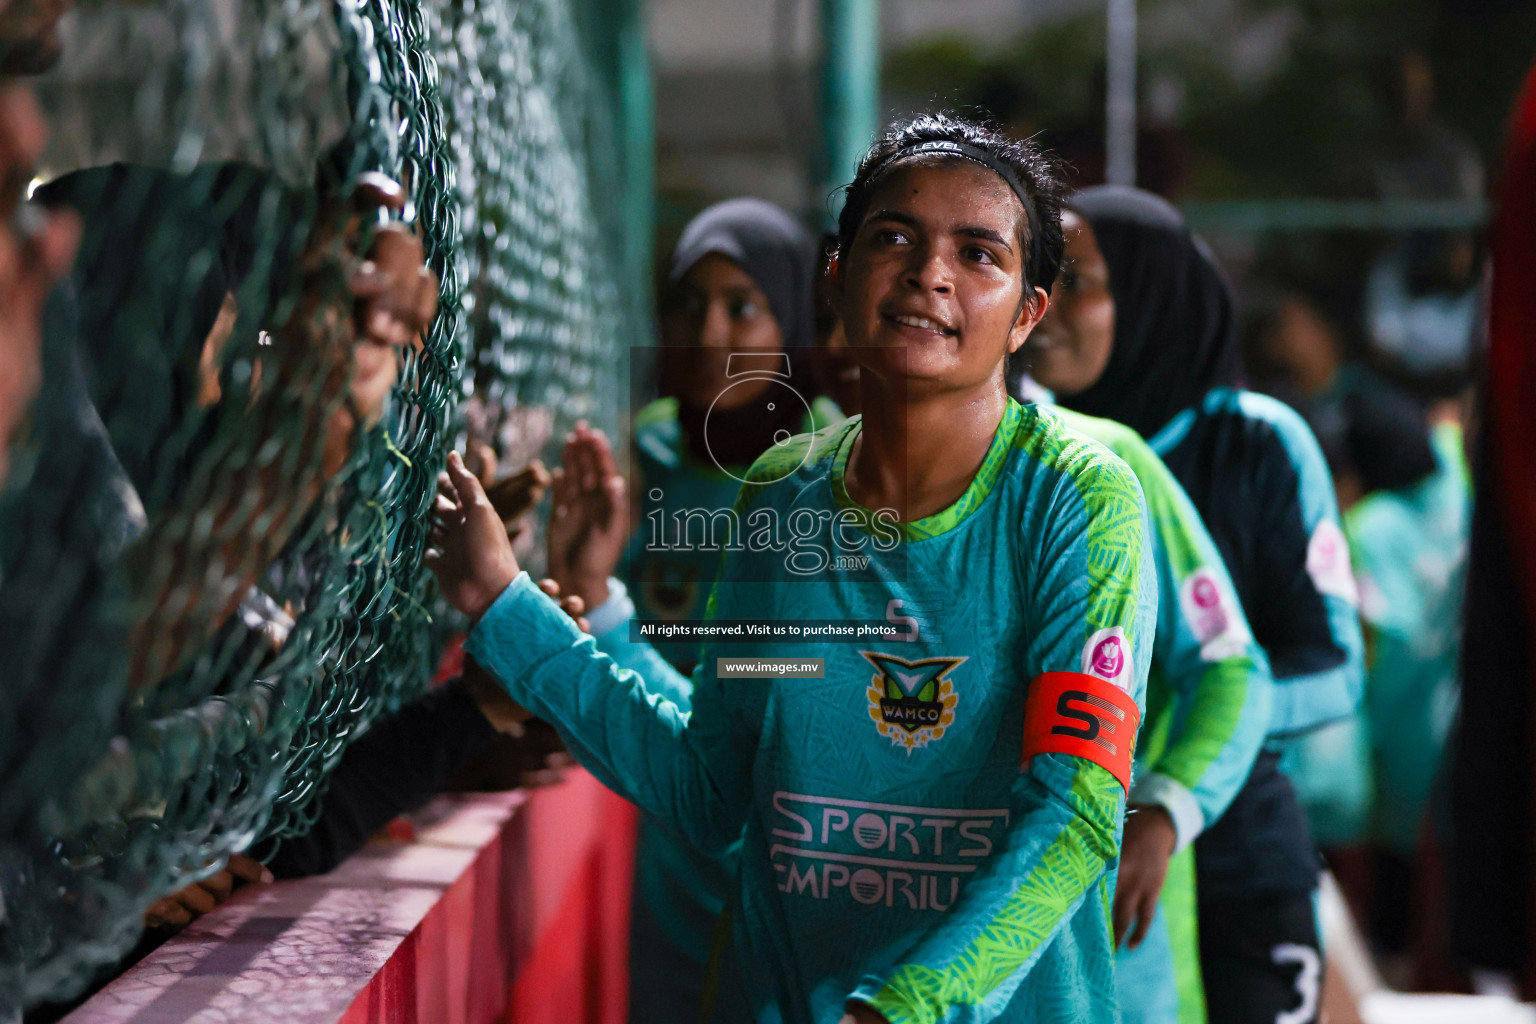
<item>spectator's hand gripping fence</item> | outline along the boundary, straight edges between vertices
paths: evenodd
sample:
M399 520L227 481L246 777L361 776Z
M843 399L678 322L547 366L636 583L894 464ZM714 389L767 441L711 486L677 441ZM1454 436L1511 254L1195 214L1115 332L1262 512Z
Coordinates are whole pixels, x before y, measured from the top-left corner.
M158 0L153 4L83 4L61 69L40 85L57 139L39 199L79 209L86 230L74 278L51 299L44 340L44 383L0 497L0 1017L13 1005L69 996L134 944L147 905L218 867L225 856L305 831L327 772L368 721L427 684L447 628L420 562L436 475L464 396L474 393L478 431L503 441L505 465L537 452L558 424L544 404L578 416L617 388L620 335L634 307L619 279L609 190L593 187L595 121L607 107L588 79L566 0ZM377 170L406 186L398 219L413 227L440 287L431 328L414 344L378 344L357 274L382 267L386 216L358 179ZM386 404L379 385L398 359L398 378Z

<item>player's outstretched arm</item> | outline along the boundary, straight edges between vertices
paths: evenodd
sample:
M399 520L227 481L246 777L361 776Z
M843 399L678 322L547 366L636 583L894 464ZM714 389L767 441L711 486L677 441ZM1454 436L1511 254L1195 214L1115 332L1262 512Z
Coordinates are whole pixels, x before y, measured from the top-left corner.
M631 629L636 616L636 610L624 584L616 579L608 579L606 589L609 595L591 620L590 631L595 639L598 650L612 658L622 667L637 673L645 679L648 690L665 698L685 711L692 711L693 680L680 672L646 641L631 639Z
M518 567L502 524L479 484L455 453L450 455L446 484L438 500L428 562L437 575L444 597L473 620L465 650L497 679L514 700L556 727L579 762L608 786L668 822L702 849L724 848L739 836L746 801L748 762L752 745L729 733L730 715L709 715L695 723L674 704L647 690L644 679L596 651L593 640Z
M1145 507L1134 474L1105 449L1071 467L1053 492L1040 497L1053 507L1043 537L1023 538L1020 546L1031 551L1020 570L1026 592L1038 595L1028 617L1029 648L1024 671L1031 678L1025 711L1024 769L1012 784L1013 816L1005 843L967 883L954 908L919 941L896 969L866 977L850 998L868 1005L896 1024L957 1019L983 1024L999 1016L1052 940L1084 907L1076 944L1082 957L1103 957L1102 970L1079 964L1086 977L1111 977L1113 949L1106 922L1107 870L1118 856L1125 795L1155 625L1158 598ZM1089 898L1102 905L1084 909Z

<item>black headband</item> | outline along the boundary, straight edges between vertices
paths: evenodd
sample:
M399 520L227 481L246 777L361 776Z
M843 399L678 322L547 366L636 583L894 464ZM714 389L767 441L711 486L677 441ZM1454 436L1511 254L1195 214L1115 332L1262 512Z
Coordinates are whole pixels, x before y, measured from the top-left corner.
M1024 207L1029 235L1026 241L1030 250L1026 257L1031 285L1039 276L1036 257L1039 222L1032 198L1012 168L985 149L974 145L946 140L927 140L901 148L880 161L869 173L866 180L872 185L898 161L924 156L936 156L968 160L990 169L1009 186Z

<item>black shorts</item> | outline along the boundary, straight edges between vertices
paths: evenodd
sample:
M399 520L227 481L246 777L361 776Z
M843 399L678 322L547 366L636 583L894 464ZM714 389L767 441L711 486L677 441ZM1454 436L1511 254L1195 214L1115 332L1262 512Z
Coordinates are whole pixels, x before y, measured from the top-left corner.
M1323 963L1311 890L1257 894L1247 897L1200 900L1198 923L1202 972L1210 1024L1316 1024L1321 1004Z

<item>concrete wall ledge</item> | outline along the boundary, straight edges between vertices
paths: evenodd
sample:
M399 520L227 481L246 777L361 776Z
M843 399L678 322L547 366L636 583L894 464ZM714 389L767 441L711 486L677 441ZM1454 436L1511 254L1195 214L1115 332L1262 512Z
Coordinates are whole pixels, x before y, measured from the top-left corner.
M118 978L66 1019L67 1024L479 1024L515 1019L520 1024L621 1024L625 1014L627 921L634 825L633 809L578 770L560 785L534 792L441 796L413 819L417 838L411 842L375 842L326 876L245 888Z

